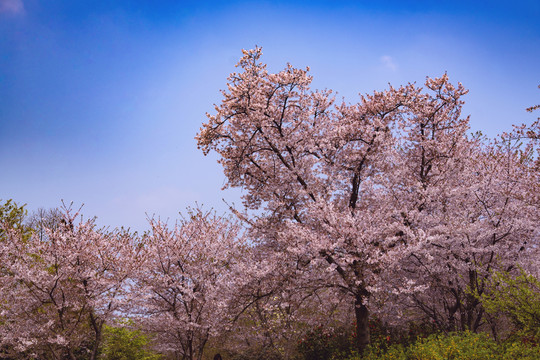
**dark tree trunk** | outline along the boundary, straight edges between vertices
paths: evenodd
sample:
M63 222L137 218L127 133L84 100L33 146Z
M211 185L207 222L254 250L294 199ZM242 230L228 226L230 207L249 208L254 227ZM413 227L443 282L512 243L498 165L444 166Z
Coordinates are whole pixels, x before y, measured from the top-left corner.
M89 317L90 324L94 331L94 342L93 347L91 351L90 360L97 360L102 339L102 333L104 321L100 319L94 315L93 311L90 310Z
M370 338L369 323L368 324L369 317L369 313L367 308L362 302L362 296L357 295L355 299L355 306L356 328L356 345L359 353L362 354L367 346L370 342Z
M97 360L99 352L100 345L102 340L102 325L101 325L95 335L95 342L92 351L91 355L90 360Z

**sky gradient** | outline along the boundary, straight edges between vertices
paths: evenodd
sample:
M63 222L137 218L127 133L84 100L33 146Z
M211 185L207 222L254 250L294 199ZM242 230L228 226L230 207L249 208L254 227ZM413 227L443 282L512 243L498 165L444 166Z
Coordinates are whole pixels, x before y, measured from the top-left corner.
M140 231L147 229L146 217L154 215L173 221L179 212L197 203L224 213L227 207L221 199L239 204L239 190L220 191L225 179L214 155L204 156L197 148L194 137L226 85L226 78L245 49L263 46L263 59L272 71L279 71L288 61L297 68L309 66L314 77L313 88L332 88L348 102L357 102L359 94L412 82L423 83L426 76L439 76L446 71L452 82L462 82L470 91L465 100L464 115L471 115L471 129L493 137L515 124L532 122L538 115L525 113L525 108L540 102L540 1L499 2L495 1L454 2L414 1L144 1L0 0L0 200L12 198L32 210L59 206L62 200L81 206L86 217L98 216L98 225L123 226Z

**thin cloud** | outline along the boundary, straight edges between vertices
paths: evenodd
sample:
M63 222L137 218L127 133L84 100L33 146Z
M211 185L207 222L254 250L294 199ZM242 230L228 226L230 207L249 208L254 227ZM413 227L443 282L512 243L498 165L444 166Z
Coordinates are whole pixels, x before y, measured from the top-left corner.
M380 60L384 67L392 71L396 71L397 69L397 65L394 61L392 57L388 55L383 55L380 59Z
M24 5L22 0L0 0L0 13L13 14L17 15L18 14L23 14L25 10Z

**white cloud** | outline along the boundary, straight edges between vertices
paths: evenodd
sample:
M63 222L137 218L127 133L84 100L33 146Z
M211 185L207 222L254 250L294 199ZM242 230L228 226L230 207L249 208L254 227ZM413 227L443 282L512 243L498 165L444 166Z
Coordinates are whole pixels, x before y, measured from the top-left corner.
M384 67L392 71L396 71L397 69L397 65L394 61L392 57L388 55L383 55L380 59L380 60Z
M22 1L23 0L0 0L0 13L17 14L23 14L24 12L24 5Z

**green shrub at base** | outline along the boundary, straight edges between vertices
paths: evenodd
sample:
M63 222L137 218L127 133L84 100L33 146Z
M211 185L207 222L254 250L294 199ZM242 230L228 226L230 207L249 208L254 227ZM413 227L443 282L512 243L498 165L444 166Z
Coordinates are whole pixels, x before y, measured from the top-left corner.
M407 347L400 344L395 344L386 348L374 345L369 346L363 357L357 355L349 357L348 360L491 360L540 360L540 346L535 343L528 342L523 339L504 342L499 344L492 339L486 334L482 333L478 334L467 332L461 332L457 333L431 335L425 338L420 338L414 343Z
M424 360L437 360L441 359L456 360L475 360L496 359L498 351L498 344L485 334L477 334L466 332L462 333L454 333L447 335L433 335L418 341L409 348L411 359Z
M387 349L383 349L379 347L373 346L368 347L363 357L357 356L350 360L407 360L408 358L406 348L400 344L390 345Z
M147 336L138 330L134 330L124 327L114 327L106 326L104 334L104 342L102 347L100 359L103 360L158 360L162 357L146 348L148 347L149 340Z
M517 275L513 275L506 272L494 272L488 287L489 291L477 297L481 300L483 305L487 312L496 315L502 313L510 317L516 327L524 336L531 336L540 339L540 280L528 273L523 269L519 267Z
M532 344L525 344L521 341L515 341L510 343L506 343L502 345L503 349L503 353L500 360L540 360L540 346Z

